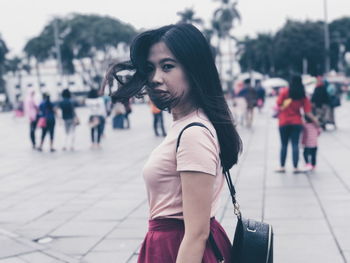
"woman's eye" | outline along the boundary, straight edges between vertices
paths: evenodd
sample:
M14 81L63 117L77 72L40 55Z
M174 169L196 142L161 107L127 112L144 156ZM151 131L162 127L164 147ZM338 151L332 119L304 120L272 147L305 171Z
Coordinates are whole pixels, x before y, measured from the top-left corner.
M163 68L164 71L168 71L173 68L174 68L174 65L170 64L164 64L162 68Z

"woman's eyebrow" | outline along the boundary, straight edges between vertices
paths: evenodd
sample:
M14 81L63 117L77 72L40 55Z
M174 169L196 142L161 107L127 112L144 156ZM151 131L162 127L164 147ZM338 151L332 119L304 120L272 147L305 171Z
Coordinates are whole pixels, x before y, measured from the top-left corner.
M161 59L158 63L161 64L163 64L167 62L177 63L177 61L175 59L168 57L166 58ZM157 64L149 60L145 61L148 63L146 64L153 65Z
M159 63L171 62L176 63L178 62L174 59L172 58L164 58L160 60Z

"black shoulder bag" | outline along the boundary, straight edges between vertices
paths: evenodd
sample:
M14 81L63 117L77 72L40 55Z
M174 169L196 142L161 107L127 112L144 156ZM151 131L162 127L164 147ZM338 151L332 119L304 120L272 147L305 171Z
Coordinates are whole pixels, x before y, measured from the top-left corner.
M234 209L234 213L237 217L238 221L236 226L231 253L232 262L237 263L273 263L273 233L272 226L266 223L243 218L238 204L236 200L236 192L229 172L227 169L224 173L228 187L230 191L232 201ZM224 263L224 259L211 233L208 240L219 263ZM199 122L193 122L184 127L180 133L177 140L176 152L179 146L181 137L184 131L185 130L193 126L199 126L205 128L210 132L210 130L203 124Z

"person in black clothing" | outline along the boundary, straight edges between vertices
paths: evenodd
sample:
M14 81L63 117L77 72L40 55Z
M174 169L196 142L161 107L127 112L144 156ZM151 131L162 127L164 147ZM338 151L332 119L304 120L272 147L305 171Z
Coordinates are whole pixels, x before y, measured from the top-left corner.
M325 130L326 129L327 117L330 107L330 98L325 84L321 77L318 77L316 87L312 95L311 100L311 101L313 105L313 113L317 118L323 130Z
M69 90L65 89L62 93L62 100L59 104L59 108L61 109L62 116L63 122L64 120L65 133L65 137L63 150L69 149L73 151L74 150L75 128L77 124L78 120L78 119L75 112L75 105L73 101L71 99L71 94Z

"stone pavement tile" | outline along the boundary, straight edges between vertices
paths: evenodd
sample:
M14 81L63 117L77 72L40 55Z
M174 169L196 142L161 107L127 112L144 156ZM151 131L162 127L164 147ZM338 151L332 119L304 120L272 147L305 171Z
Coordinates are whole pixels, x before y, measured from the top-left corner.
M26 237L32 240L34 240L43 237L62 224L62 221L54 221L38 220L29 224L23 225L14 229L14 231L22 236Z
M130 217L136 219L142 219L146 221L148 221L149 209L148 204L145 198L144 202L145 200L144 204L140 206L137 210L133 211Z
M333 230L336 237L340 245L343 250L349 250L350 252L350 228L348 227L333 227Z
M323 202L325 209L329 215L330 219L331 218L335 216L344 217L349 217L350 215L350 201L345 199L346 200L341 200L330 202ZM349 228L350 226L350 221L349 223Z
M332 227L347 228L349 228L350 216L332 216L328 218Z
M130 253L121 253L120 251L116 251L114 252L93 252L89 253L86 257L83 258L83 262L90 263L122 263L127 262L131 255Z
M281 220L275 219L270 219L266 221L273 226L274 233L278 233L278 235L290 235L294 234L307 235L330 234L330 230L325 220L323 219L285 219Z
M95 247L94 246L93 252L111 252L115 251L128 252L130 255L139 247L143 240L143 238L135 239L119 239L106 238Z
M93 222L75 221L76 220L68 222L56 230L49 234L52 236L102 236L106 234L114 228L117 224L117 222Z
M130 259L129 257L129 260L125 263L137 263L138 255L140 254L136 253L132 255Z
M0 259L3 259L8 257L15 256L22 254L31 252L35 251L35 249L31 247L29 247L23 244L18 242L14 239L10 238L6 236L2 236L0 232Z
M350 250L346 250L344 251L343 252L345 257L348 263L349 261L350 263Z
M272 170L268 175L266 179L266 184L267 188L273 188L282 187L285 189L291 188L293 189L298 188L309 187L309 183L307 179L304 175L301 174L295 175L288 172L285 174L280 174L276 173Z
M0 263L28 263L20 258L16 257L11 257L13 258L1 259L0 257Z
M27 263L60 263L64 262L64 261L57 259L40 252L36 252L32 253L29 253L18 257ZM1 260L0 262L2 263Z
M273 219L321 219L324 217L322 212L319 206L317 205L305 205L295 204L297 205L289 206L274 206L276 207L269 206L269 209L266 210L265 215L266 220Z
M119 227L115 229L110 233L109 233L107 237L109 238L128 239L143 239L145 236L147 232L147 226L141 227L143 226L135 227L126 227L122 226L124 227Z
M148 219L138 218L128 218L128 219L124 221L118 225L118 228L133 228L144 229L148 229Z
M92 247L99 242L100 238L101 237L54 237L52 242L46 244L47 247L53 250L62 252L63 253L67 255L83 255L89 251Z
M104 208L105 209L100 208L96 209L97 208L91 208L84 211L80 213L74 219L74 220L81 221L87 221L85 222L94 221L112 221L116 222L124 218L126 213L125 212L123 213L112 207L108 208L110 209ZM130 207L127 209L129 210L132 208Z
M276 234L274 242L274 258L275 262L292 263L300 262L335 263L344 263L344 262L335 244L332 236L328 235L280 235Z

